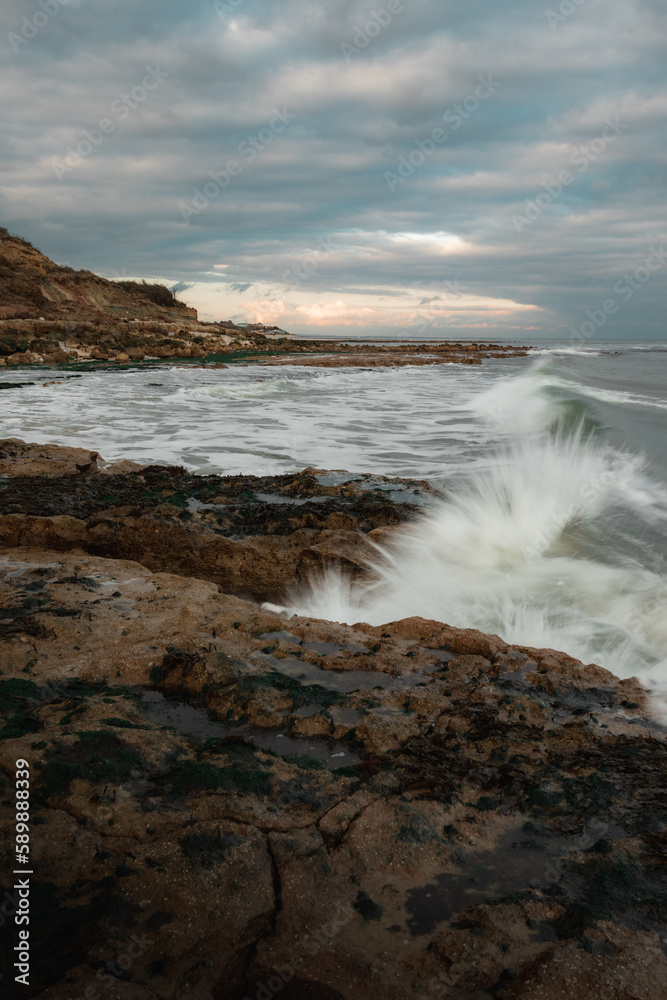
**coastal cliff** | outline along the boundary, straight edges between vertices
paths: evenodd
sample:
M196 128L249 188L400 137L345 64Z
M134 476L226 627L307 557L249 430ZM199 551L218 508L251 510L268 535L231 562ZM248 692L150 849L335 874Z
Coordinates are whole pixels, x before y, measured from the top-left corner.
M5 760L29 759L32 771L33 987L21 994L56 1000L88 996L151 1000L157 998L328 1000L543 1000L602 995L608 1000L661 1000L666 974L667 883L664 873L667 745L641 685L556 651L509 645L500 637L416 617L374 627L284 616L262 607L334 560L360 575L372 542L400 530L432 492L426 483L314 470L278 477L193 476L180 468L104 462L96 452L0 441L1 741Z
M0 319L13 319L61 321L128 320L132 319L157 320L174 323L197 319L197 313L178 300L166 287L156 284L150 285L127 281L110 281L88 271L57 265L26 240L0 227Z
M162 360L208 359L218 364L250 358L268 364L302 364L328 366L386 367L451 363L480 364L485 357L504 357L524 354L526 349L510 345L450 342L439 344L347 344L337 341L295 339L280 328L257 323L237 324L230 320L200 323L196 310L179 301L165 285L125 280L111 281L84 270L57 265L28 242L0 227L0 367L110 362L120 365Z
M221 351L246 349L264 342L266 333L278 334L277 328L267 328L259 324L240 327L230 321L213 324L199 323L196 311L178 300L164 285L125 280L111 281L86 270L77 270L56 264L25 240L0 227L0 365L62 364L79 361L142 361L145 357L170 358L202 357Z

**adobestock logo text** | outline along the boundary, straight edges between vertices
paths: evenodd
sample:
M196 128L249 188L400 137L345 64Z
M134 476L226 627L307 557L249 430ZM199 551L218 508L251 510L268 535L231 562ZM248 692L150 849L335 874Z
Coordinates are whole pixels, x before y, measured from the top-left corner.
M83 137L75 147L71 146L66 147L66 154L63 158L52 163L52 168L60 183L101 145L107 136L116 131L117 123L110 117L103 117L95 128L82 130ZM141 84L122 94L110 104L110 113L119 121L125 120L170 74L161 70L159 65L154 68L146 67L147 73Z
M60 11L61 6L69 4L70 0L39 0L39 9L34 12L31 17L23 16L20 27L20 33L12 32L8 33L7 38L14 52L18 53L23 46L28 44Z
M515 229L519 233L542 215L543 211L559 198L565 189L575 182L577 176L568 170L562 170L558 175L542 185L544 191L539 193L534 199L526 201L523 215L514 213L510 219ZM614 119L607 119L602 134L586 145L579 146L570 156L570 163L574 166L578 166L580 174L585 172L630 125L621 122L618 116Z
M389 188L393 192L410 177L435 153L437 148L447 142L450 133L437 126L427 137L413 141L416 148L406 155L399 156L398 164L395 171L384 171L384 178ZM451 132L457 131L496 91L502 84L490 74L486 76L478 76L479 84L464 100L447 109L442 115L442 120L451 127Z

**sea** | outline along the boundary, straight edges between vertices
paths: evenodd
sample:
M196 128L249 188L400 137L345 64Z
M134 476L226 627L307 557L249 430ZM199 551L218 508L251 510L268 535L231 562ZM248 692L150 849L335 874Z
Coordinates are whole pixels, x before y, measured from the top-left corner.
M653 693L656 710L667 720L667 342L612 341L575 345L541 343L525 357L488 359L480 367L454 364L389 368L237 365L216 369L181 362L119 369L4 369L0 371L0 437L91 448L110 461L126 458L143 463L177 464L198 473L273 475L310 467L356 474L362 472L429 481L437 490L390 546L378 549L365 585L354 585L335 567L290 598L286 610L337 621L381 624L414 615L497 634L510 643L558 649L624 677L638 676Z

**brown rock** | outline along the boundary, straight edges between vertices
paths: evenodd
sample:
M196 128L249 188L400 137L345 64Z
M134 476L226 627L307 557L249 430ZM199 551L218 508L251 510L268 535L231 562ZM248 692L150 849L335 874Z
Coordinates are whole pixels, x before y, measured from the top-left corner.
M51 445L28 444L18 439L7 439L0 442L0 476L44 476L56 478L65 475L77 475L97 468L98 453L78 448L67 448Z
M10 441L0 444L0 475L11 477L13 503L27 503L30 481L46 501L60 489L61 512L47 517L17 512L0 517L6 547L0 554L0 716L5 789L13 787L16 759L30 760L34 900L46 898L64 929L52 920L31 923L31 985L46 1000L66 1000L100 988L97 970L117 966L127 978L111 981L112 995L133 1000L283 996L287 1000L442 1000L571 1000L664 1000L666 916L663 903L665 735L637 681L620 681L606 670L554 651L509 645L497 637L416 616L377 628L279 616L219 587L259 587L341 556L360 566L367 540L344 528L306 528L227 539L207 524L208 511L180 520L192 481L183 470L137 470L102 481L97 453ZM275 477L273 490L324 490L312 469L296 477ZM219 507L238 505L248 483L218 477ZM93 515L82 511L100 484L116 505ZM7 844L16 836L13 815L6 809L0 822ZM151 491L158 496L144 515L138 500ZM245 527L263 508L250 500ZM8 868L2 885L11 898L12 877ZM105 559L94 548L124 556Z
M107 326L121 326L129 318L158 321L179 326L185 321L196 321L197 313L180 302L163 286L124 281L110 281L86 271L75 272L70 268L57 266L27 241L0 227L0 250L3 260L3 274L0 278L0 321L10 317L13 323L29 321L31 334L36 332L36 322L43 323L48 316L48 329L62 323L68 323L67 338L78 339L82 326L104 321Z
M62 364L66 363L70 360L70 356L67 353L60 349L55 349L44 355L44 362L47 364Z
M101 462L98 458L98 466L100 473L108 475L124 475L142 470L145 467L128 459L123 459L112 463L108 463Z
M33 364L33 355L27 352L23 353L17 353L7 356L4 363L9 366L28 365Z
M447 627L453 648L466 649L444 678L429 652L443 636L441 624L417 619L385 628L376 655L320 656L323 671L366 670L369 679L327 712L364 714L362 762L350 776L310 768L307 753L326 731L326 711L302 718L304 695L275 682L287 652L306 642L369 648L381 630L296 619L288 623L205 582L150 572L134 563L24 548L4 552L0 568L0 598L5 606L20 609L18 595L28 582L39 582L40 607L15 612L5 639L2 683L14 677L33 695L46 684L71 685L64 699L28 702L40 728L10 739L11 759L31 758L34 800L48 823L49 837L34 836L34 863L45 872L59 905L78 914L87 931L69 937L56 969L35 963L32 974L62 1000L90 985L90 968L127 953L127 927L115 917L107 884L112 874L121 881L124 904L135 915L132 932L146 947L132 962L132 996L181 996L185 984L192 996L251 996L284 972L296 995L406 1000L418 990L425 997L488 995L499 981L513 1000L583 996L659 1000L665 962L655 931L637 929L635 908L651 887L654 833L640 833L641 851L608 829L606 813L590 812L600 753L617 810L636 818L659 789L641 775L642 759L665 762L667 750L645 721L613 736L581 720L568 731L510 721L500 695L519 688L497 687L488 653L498 642ZM220 718L249 717L267 733L285 732L287 720L309 723L303 757L272 757L246 741L243 724L218 741L163 728L142 701L122 694L151 684L179 699L203 697ZM605 905L615 918L581 917L577 886L591 876L617 888ZM566 777L570 803L559 809L535 796L535 787L555 788ZM549 837L556 828L563 855L530 847L530 839ZM405 638L419 633L417 660L405 660ZM289 633L279 644L265 667L267 636ZM428 734L446 704L446 721L460 725ZM614 725L615 708L608 701L597 716ZM599 676L582 666L582 679L598 691ZM376 689L401 670L402 687ZM561 688L553 677L558 699L568 698L569 676ZM588 849L606 835L612 844L597 852ZM524 709L532 696L529 684L519 693ZM546 892L554 878L561 884L558 894ZM577 788L589 796L578 806Z

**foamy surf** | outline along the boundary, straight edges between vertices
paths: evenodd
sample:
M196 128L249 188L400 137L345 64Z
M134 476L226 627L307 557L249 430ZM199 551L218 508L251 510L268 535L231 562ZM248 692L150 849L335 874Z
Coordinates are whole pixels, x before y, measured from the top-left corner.
M446 497L383 550L377 549L365 588L336 577L335 571L292 599L292 609L339 621L372 620L381 624L413 613L498 633L511 642L552 646L625 675L642 674L658 691L667 689L665 542L667 459L664 423L667 352L633 344L594 358L584 351L548 357L490 359L480 366L400 368L371 373L357 370L239 367L217 370L177 366L68 375L44 371L2 395L1 436L96 449L109 460L126 457L142 463L163 462L206 473L274 475L309 466L429 480L447 485ZM0 384L15 382L15 372L0 370Z
M532 348L528 353L533 356L548 355L584 355L590 357L596 357L600 355L600 351L590 347L566 346L557 346L546 348Z
M290 598L290 612L349 623L364 621L377 625L415 615L498 634L510 643L559 649L585 662L596 662L622 677L641 676L660 698L667 693L667 578L642 557L642 526L660 521L667 507L665 487L649 478L642 456L611 447L573 400L551 394L549 374L536 368L517 378L500 383L470 400L471 411L504 432L505 443L468 477L455 483L443 500L375 553L366 582L355 585L334 567Z

